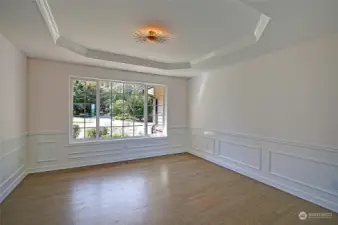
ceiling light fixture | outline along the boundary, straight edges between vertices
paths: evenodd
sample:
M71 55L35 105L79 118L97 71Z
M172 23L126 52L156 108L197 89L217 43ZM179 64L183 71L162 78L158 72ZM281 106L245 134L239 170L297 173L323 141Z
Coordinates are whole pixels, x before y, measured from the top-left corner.
M139 30L134 33L134 39L139 42L142 43L148 43L146 42L155 43L163 43L169 40L169 36L163 29L156 27L146 27Z

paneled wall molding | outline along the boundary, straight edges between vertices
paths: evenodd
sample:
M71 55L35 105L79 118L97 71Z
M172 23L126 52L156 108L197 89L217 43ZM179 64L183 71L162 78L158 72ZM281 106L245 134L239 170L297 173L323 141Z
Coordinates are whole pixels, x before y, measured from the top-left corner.
M4 140L1 140L0 145L0 204L4 200L17 185L25 178L26 174L26 135L28 134L24 133Z
M7 182L3 182L0 187L1 192L0 193L0 203L14 190L16 186L20 184L22 180L26 177L27 173L26 169L24 167L20 167L8 180L7 178ZM7 183L12 180L13 179L15 180L13 181L8 184Z
M141 158L186 152L189 145L187 135L187 130L185 126L169 128L167 137L154 137L132 138L113 140L98 142L89 142L69 144L69 140L68 133L62 132L43 132L28 136L29 153L28 158L28 173L32 173L62 169L98 164L115 162Z
M22 134L9 138L8 138L1 140L0 138L0 147L9 142L11 142L21 138L25 138L27 135L27 133L22 133Z
M292 154L284 153L276 151L269 151L269 172L270 174L286 180L300 184L322 192L329 193L329 194L338 198L338 192L334 192L330 190L324 189L311 184L300 181L283 175L278 173L279 172L273 172L271 169L271 154L278 154L287 156L291 157L295 157L304 160L309 160L314 162L319 163L325 164L331 166L335 166L338 170L338 165L325 162L316 160L306 157L296 155Z
M265 176L259 173L254 173L250 171L246 170L241 167L237 167L232 165L230 165L223 160L219 159L219 158L207 153L197 150L191 149L187 151L190 152L189 153L216 164L244 175L261 182L299 197L319 205L325 208L327 208L333 211L338 212L338 204L331 199L325 199L311 193L306 192L300 189L293 186L288 185L275 179Z
M103 164L107 163L111 163L130 160L145 158L158 156L174 154L185 152L187 152L187 149L181 150L183 149L177 149L179 150L171 151L147 152L143 154L138 155L126 156L112 159L98 160L82 160L78 162L72 162L65 164L57 164L38 167L34 167L28 168L27 173L36 173L49 171L65 169L86 166Z
M299 143L278 140L228 132L223 132L207 129L199 129L193 128L190 133L192 141L191 146L188 152L202 158L235 171L272 186L332 210L338 212L338 163L338 151L334 148L330 148ZM217 144L214 145L215 149L211 151L204 143L213 138Z
M21 166L13 173L3 181L2 182L0 185L0 189L1 188L10 180L19 175L20 171L22 171L24 169L24 165Z
M261 168L259 165L258 167L250 165L250 164L237 160L227 157L220 155L219 156L220 158L225 159L229 161L234 162L234 163L243 165L251 168L257 170L261 170Z
M271 154L277 154L293 157L298 158L303 160L312 161L318 163L320 163L325 164L330 166L334 166L338 168L338 164L334 163L331 163L315 159L310 157L306 157L299 155L288 153L283 152L275 150L272 150L270 149L268 150L269 154L270 166L271 164Z
M258 146L247 145L242 143L240 143L231 141L225 140L220 139L220 142L225 142L230 144L244 147L254 149L260 150L261 152L262 148Z
M294 141L284 140L276 138L270 137L255 136L247 134L231 132L227 131L222 131L214 129L193 128L190 129L193 131L204 131L210 133L215 133L213 134L209 134L210 136L219 135L226 135L239 137L246 138L254 140L269 142L274 143L287 145L301 147L308 148L316 150L333 152L337 153L338 151L338 147L328 146L317 145L313 144L305 143Z
M55 141L39 141L36 143L40 145L45 144L52 144L57 142Z
M14 153L14 152L19 151L25 148L25 145L20 145L22 146L9 150L10 151L3 153L5 154L0 155L0 160L1 160L7 157L8 156L9 156Z
M68 135L68 132L58 131L42 131L40 132L31 132L27 133L27 136L32 136L47 135Z

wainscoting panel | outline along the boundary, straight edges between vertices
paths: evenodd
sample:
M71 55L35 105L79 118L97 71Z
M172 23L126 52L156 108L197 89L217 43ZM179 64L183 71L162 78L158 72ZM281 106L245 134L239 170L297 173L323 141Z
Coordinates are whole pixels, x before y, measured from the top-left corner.
M10 193L23 179L26 175L26 134L24 134L10 139L4 140L0 142L0 204Z
M181 128L173 128L168 130L168 137L164 138L146 138L122 140L109 141L97 143L97 142L73 144L69 144L67 133L57 132L48 132L28 135L29 154L28 161L28 172L31 173L47 171L70 168L91 165L114 162L165 155L186 152L189 145L189 140L187 137L187 129L183 127Z
M191 129L192 145L188 151L192 154L225 167L282 190L332 210L338 213L338 149L330 147L318 146L281 140L250 136L248 135L200 129ZM206 144L210 140L214 140L214 145L215 149L211 150Z
M333 177L338 176L338 165L329 163L323 161L319 161L300 156L279 152L270 151L270 174L286 180L300 184L332 195L338 198L338 190L333 190L331 187L334 185L332 181Z
M222 141L221 139L220 144L219 156L222 158L229 160L247 167L249 167L256 170L260 170L261 168L262 148L258 146L252 146L240 143L223 140Z

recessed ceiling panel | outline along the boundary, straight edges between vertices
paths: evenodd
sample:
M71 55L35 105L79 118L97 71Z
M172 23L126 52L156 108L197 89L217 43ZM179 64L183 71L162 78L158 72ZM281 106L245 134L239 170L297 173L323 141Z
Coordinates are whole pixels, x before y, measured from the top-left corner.
M261 15L258 11L238 1L232 0L215 0L211 1L199 0L110 0L48 0L55 20L62 35L79 44L91 48L121 54L170 63L195 60L209 53L228 45L239 39L252 35ZM134 31L145 25L158 25L164 27L170 35L170 40L162 44L138 43L133 37Z

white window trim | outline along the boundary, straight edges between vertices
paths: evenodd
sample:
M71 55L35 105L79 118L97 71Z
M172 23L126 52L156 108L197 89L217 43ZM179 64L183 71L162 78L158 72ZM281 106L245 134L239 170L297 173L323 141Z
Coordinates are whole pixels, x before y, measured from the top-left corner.
M88 143L89 144L96 144L113 142L117 142L131 140L154 139L162 139L168 137L167 124L168 123L167 118L167 103L168 89L166 85L161 84L144 82L134 81L115 80L109 79L98 78L86 77L70 76L69 79L69 134L68 132L69 145L84 144ZM148 94L146 94L149 86L162 87L164 96L163 101L163 121L164 125L163 130L163 135L159 136L153 136L146 134L148 133L147 118L144 123L145 127L145 136L123 137L119 138L105 139L99 139L99 132L100 128L99 124L100 114L100 100L99 96L100 88L99 81L113 82L133 84L140 84L145 85L145 99L144 104L145 108L144 113L146 118L148 113L148 101L147 103ZM73 125L73 80L78 80L93 81L97 82L96 97L96 139L72 139Z

